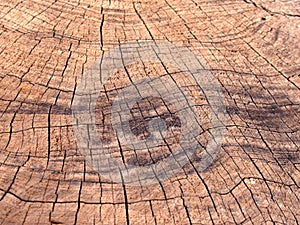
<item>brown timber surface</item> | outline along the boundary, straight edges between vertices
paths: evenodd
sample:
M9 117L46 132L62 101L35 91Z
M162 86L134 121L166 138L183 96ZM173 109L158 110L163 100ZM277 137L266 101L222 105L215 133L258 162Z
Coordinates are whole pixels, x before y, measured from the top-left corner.
M300 224L300 19L300 0L142 0L69 0L0 0L0 224L163 224ZM76 88L82 78L83 71L105 52L121 43L130 41L151 39L168 41L188 48L201 58L221 84L226 102L227 118L225 138L219 153L213 164L206 171L197 172L192 165L187 165L176 175L156 185L139 187L112 183L89 167L77 146L73 131L71 106ZM142 65L133 65L114 75L100 96L99 107L107 106L119 88L128 83L128 77L134 79L147 76L171 76L194 96L194 100L201 106L205 99L197 95L197 87L179 70L171 67L167 73L164 66L149 63ZM109 117L104 110L97 118L103 131L100 138L109 141L113 130L109 124ZM124 156L127 161L141 164L150 163L148 155L140 156L128 151ZM155 151L152 160L159 161L162 151ZM115 148L114 153L118 158L119 148ZM204 114L203 121L207 120Z

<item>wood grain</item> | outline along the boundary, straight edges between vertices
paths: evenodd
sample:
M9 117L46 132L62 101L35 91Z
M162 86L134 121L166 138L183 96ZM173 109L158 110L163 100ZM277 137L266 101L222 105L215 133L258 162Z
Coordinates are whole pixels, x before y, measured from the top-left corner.
M300 70L300 1L225 0L165 0L161 1L95 0L30 0L26 1L12 0L1 0L0 9L0 224L193 224L300 224ZM176 175L157 185L137 187L113 183L92 170L77 147L72 126L72 101L77 86L82 79L83 71L106 51L122 43L145 39L164 40L187 47L201 58L221 84L225 97L228 116L226 137L215 162L205 172L198 172L193 165L197 165L197 157ZM201 90L188 79L183 71L154 64L141 65L137 63L113 75L100 97L98 121L102 132L99 138L110 139L112 130L109 118L110 103L120 88L129 83L128 77L133 79L150 76L171 76L189 91L199 105L199 112L205 126L210 127L207 118L205 104ZM134 159L129 150L125 160L138 164L151 163L148 156L136 155ZM167 153L162 148L161 153L155 152L154 163ZM116 158L120 157L120 150L117 146L111 150ZM206 144L206 133L199 138ZM136 133L147 135L145 129Z

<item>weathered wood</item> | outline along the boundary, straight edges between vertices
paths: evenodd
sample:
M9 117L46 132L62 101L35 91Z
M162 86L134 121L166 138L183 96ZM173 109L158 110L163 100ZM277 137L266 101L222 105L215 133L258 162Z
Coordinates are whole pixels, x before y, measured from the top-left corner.
M64 0L47 1L33 0L28 1L2 0L0 4L0 207L0 224L7 224L272 224L299 224L300 220L300 76L300 42L300 1L222 0L213 1L203 0L128 1ZM90 168L77 146L72 127L72 115L71 108L75 90L82 78L83 71L105 52L121 43L144 39L167 40L175 44L187 47L201 58L221 84L225 97L228 116L226 135L217 158L207 171L201 172L196 171L197 156L176 175L157 185L138 187L113 183ZM121 88L130 83L130 79L136 80L143 77L167 76L173 79L191 93L198 108L204 131L210 128L207 104L200 89L179 68L165 68L160 64L132 64L111 77L99 98L97 120L101 133L100 138L110 144L113 134L109 112L112 100ZM158 161L172 152L172 145L177 143L180 124L174 113L162 110L161 114L171 121L175 135L166 141L171 147L165 147L143 154L114 146L111 151L116 158L137 165L146 165ZM143 121L154 110L146 101L135 107L136 120L131 122L136 135L147 136L147 130ZM198 138L203 145L207 144L208 131ZM162 105L161 99L156 99L154 109ZM145 112L144 117L139 114L139 106Z

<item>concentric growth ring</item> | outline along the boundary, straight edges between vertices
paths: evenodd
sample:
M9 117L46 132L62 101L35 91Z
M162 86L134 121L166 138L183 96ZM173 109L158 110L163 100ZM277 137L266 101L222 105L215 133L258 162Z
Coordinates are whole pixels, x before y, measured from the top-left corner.
M165 125L163 120L157 118L150 121L152 128L152 134L145 140L138 139L131 131L129 123L131 116L130 109L141 99L149 97L159 97L174 105L178 111L181 124L180 142L176 151L168 157L154 164L140 167L126 164L112 157L108 150L100 140L95 123L95 109L100 90L103 90L103 85L111 75L131 64L141 62L162 63L188 72L201 88L211 109L211 125L210 132L212 137L207 145L198 170L203 171L212 163L222 143L225 129L226 114L224 110L224 99L219 83L208 69L201 63L200 58L184 47L177 46L165 41L139 41L124 44L106 53L99 59L85 72L83 78L76 91L72 108L74 122L73 126L78 146L90 166L104 176L114 182L132 185L146 185L160 182L175 174L184 166L199 147L197 139L200 133L200 123L196 109L189 95L175 83L159 77L143 79L126 87L118 94L113 103L111 114L113 128L120 143L134 150L146 150L162 143L165 135Z

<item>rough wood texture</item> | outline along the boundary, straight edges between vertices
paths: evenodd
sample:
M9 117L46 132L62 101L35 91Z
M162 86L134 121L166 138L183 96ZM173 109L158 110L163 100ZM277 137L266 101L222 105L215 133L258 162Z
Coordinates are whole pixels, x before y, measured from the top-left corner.
M300 224L300 75L300 42L300 1L224 0L209 1L205 0L147 0L136 1L58 0L52 1L30 0L26 1L12 0L1 0L0 5L0 184L0 224L203 224ZM144 39L167 40L175 44L186 46L201 57L209 67L222 85L225 97L228 116L226 136L215 163L206 171L199 173L189 164L176 177L172 177L159 185L135 187L109 182L87 165L76 144L72 127L72 115L71 108L74 92L84 70L106 51L120 43ZM126 69L130 76L144 76L161 75L161 65L136 65ZM112 80L104 98L109 99L119 85L123 85L122 80ZM104 127L102 138L109 138L110 127ZM177 75L176 79L184 83L184 75ZM103 107L109 100L103 100L99 107ZM105 123L104 115L99 115L99 119ZM119 77L124 77L125 71L120 71Z

